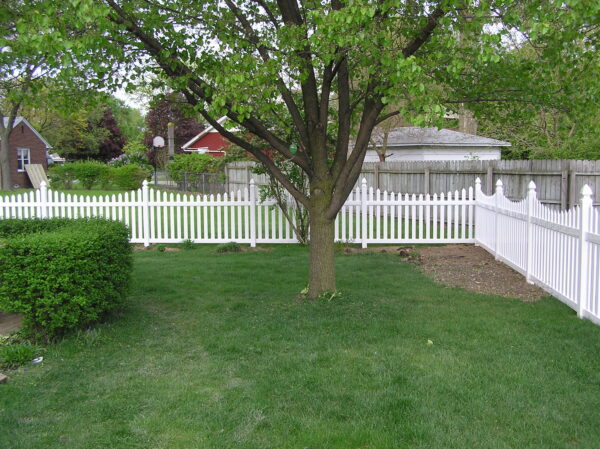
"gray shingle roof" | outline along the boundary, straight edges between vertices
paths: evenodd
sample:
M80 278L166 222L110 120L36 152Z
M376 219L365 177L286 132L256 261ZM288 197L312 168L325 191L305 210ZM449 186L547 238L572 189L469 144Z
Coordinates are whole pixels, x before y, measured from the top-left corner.
M439 130L434 127L420 128L422 127L401 127L392 130L389 134L388 139L388 147L419 146L497 146L510 146L511 144L507 142L480 136L444 129Z

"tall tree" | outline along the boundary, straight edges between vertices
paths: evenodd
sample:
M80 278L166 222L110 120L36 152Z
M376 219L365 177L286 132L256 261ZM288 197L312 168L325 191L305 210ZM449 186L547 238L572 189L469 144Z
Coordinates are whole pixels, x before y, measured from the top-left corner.
M408 0L222 0L162 0L83 0L73 3L69 20L95 32L96 48L88 48L93 38L88 39L85 55L105 64L96 71L102 72L110 61L126 65L127 83L151 71L182 93L195 110L229 140L253 154L310 213L310 248L309 297L336 289L333 246L335 217L358 179L373 127L390 116L401 114L417 124L440 124L447 105L521 101L542 103L555 101L560 93L545 88L545 79L556 66L570 65L577 72L595 59L600 7L581 0L516 1L512 0L434 0L419 2ZM261 148L245 136L252 134L304 172L310 183L308 195L300 191ZM216 122L223 114L248 134L235 134ZM526 46L534 48L538 57L534 66L514 49ZM385 111L386 105L402 104L399 110Z
M15 121L23 105L40 86L40 82L48 72L45 55L21 40L19 36L20 31L18 19L25 9L23 2L17 0L13 2L4 2L0 3L0 62L0 188L4 190L12 189L12 184L10 165L10 148L9 143L13 130Z
M203 130L204 126L195 118L190 116L190 107L183 95L176 93L172 93L167 95L157 97L152 101L151 106L145 118L146 130L144 138L144 142L148 147L152 147L152 141L155 136L162 136L166 141L168 124L173 122L175 135L175 152L181 152L181 146Z
M101 118L97 126L106 130L107 137L99 143L97 159L106 162L121 155L126 141L114 116L110 108L109 107L105 107Z

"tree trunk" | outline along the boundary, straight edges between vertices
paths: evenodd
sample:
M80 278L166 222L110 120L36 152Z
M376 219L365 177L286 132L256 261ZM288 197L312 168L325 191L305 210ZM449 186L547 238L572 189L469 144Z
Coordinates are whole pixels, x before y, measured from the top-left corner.
M10 155L9 136L2 136L2 139L0 143L0 188L3 190L12 190L12 180L10 168Z
M308 298L315 298L326 292L332 292L336 290L334 247L334 221L327 218L326 213L333 195L331 184L327 179L325 175L318 179L311 179L310 184L310 197L308 210L309 214L309 279Z
M320 211L312 209L310 216L310 237L309 250L310 254L309 271L309 284L308 297L313 299L326 292L332 292L336 290L334 237L334 221L328 220L324 217L324 211Z

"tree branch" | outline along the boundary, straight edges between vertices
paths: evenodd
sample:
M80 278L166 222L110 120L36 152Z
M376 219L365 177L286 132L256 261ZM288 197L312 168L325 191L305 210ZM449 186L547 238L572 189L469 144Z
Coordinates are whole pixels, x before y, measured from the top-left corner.
M423 44L427 42L433 33L439 22L439 20L445 13L441 4L440 3L428 17L426 24L417 35L402 51L403 56L407 58L411 56L421 48Z

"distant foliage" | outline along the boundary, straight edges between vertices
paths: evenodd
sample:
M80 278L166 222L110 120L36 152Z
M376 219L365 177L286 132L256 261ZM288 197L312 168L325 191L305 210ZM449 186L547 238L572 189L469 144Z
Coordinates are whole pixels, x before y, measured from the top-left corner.
M174 124L175 144L175 152L182 152L181 146L198 134L204 129L204 125L193 118L196 114L190 116L190 107L181 94L172 93L165 96L155 98L150 109L146 115L146 129L144 139L144 143L148 148L152 148L152 141L155 136L162 136L167 143L167 129L170 122ZM154 158L150 161L154 166Z
M167 165L167 170L170 177L177 182L182 181L184 172L203 173L211 173L216 171L218 163L217 158L204 154L192 153L190 154L179 154L174 156L174 161Z
M107 130L107 136L99 145L97 159L106 162L118 156L123 153L123 148L125 145L125 139L111 110L107 107L105 108L101 119L98 124L98 127L103 128Z
M0 310L23 314L25 327L34 335L48 340L59 336L70 330L85 327L99 320L122 303L127 292L132 268L131 248L128 242L128 230L123 223L99 219L51 220L21 220L31 224L31 231L26 236L21 233L5 240L0 248ZM47 231L42 233L42 227L47 227Z
M68 189L72 187L76 179L82 187L89 190L96 185L106 186L109 182L109 166L101 162L93 161L81 161L79 162L68 163L61 165L55 164L49 169L48 173L52 187L59 188L64 188Z
M130 164L117 167L111 167L110 174L110 179L113 184L120 189L127 190L132 190L140 188L143 181L149 177L152 172L148 169L135 164Z
M50 186L54 188L66 189L70 189L73 187L73 183L76 179L72 167L72 163L66 163L64 164L55 164L51 165L48 169L48 177L50 182Z
M62 165L56 164L49 168L48 175L51 183L51 187L55 189L70 189L77 185L89 190L95 186L106 188L112 185L124 190L131 190L139 188L144 180L150 176L151 172L149 165L141 165L127 161L136 159L126 156L110 165L95 161L87 161L68 163Z

